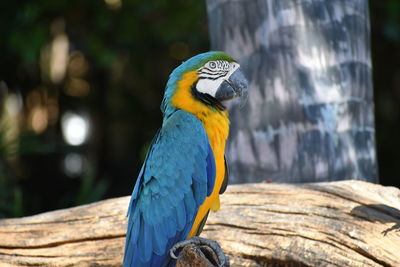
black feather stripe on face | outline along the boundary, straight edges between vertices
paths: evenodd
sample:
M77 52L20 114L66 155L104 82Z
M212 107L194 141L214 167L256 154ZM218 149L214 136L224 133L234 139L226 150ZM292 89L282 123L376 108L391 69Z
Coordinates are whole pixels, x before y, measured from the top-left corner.
M215 98L208 94L197 91L196 86L197 82L192 85L192 93L195 98L207 105L211 107L215 108L220 111L224 111L226 108L219 100Z

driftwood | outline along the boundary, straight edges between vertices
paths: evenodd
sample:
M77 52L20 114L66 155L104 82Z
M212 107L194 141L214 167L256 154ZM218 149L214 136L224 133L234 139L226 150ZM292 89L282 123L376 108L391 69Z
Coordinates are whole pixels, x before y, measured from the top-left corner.
M358 181L338 182L294 185L282 184L259 184L231 185L222 197L222 207L220 211L210 215L202 236L219 242L230 259L231 266L400 266L400 189ZM120 266L122 261L126 222L126 213L129 197L121 197L78 207L46 213L24 218L0 220L0 266L38 265L43 266Z

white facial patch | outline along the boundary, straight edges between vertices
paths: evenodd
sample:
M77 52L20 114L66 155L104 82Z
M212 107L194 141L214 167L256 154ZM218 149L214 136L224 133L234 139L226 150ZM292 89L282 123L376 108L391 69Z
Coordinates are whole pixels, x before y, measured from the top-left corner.
M206 63L202 68L198 69L199 77L196 87L197 91L203 93L207 94L213 97L215 97L217 91L220 86L224 81L229 79L229 77L241 66L235 62L229 62L222 60L217 60L215 61L211 61Z

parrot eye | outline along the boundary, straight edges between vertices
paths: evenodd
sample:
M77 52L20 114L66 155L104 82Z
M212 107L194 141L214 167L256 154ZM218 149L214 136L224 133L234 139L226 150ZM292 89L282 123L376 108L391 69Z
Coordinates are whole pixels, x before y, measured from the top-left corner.
M212 69L215 69L216 67L216 63L212 61L212 62L209 63L209 67Z

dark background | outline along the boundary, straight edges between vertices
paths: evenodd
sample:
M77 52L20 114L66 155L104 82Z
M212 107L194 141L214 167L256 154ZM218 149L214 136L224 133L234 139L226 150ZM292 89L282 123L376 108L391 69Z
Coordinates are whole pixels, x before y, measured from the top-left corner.
M169 73L185 59L199 53L209 50L209 40L205 2L197 0L157 0L151 1L89 0L83 1L69 0L47 1L27 0L0 2L0 186L0 218L30 215L45 211L78 205L102 199L130 194L148 146L161 123L161 113L159 107ZM400 133L400 0L370 0L372 55L373 60L377 146L380 180L382 184L400 187L400 181L396 167L399 163ZM81 145L72 145L65 141L63 130L63 121L70 113L82 118L86 118L89 127L88 137Z

